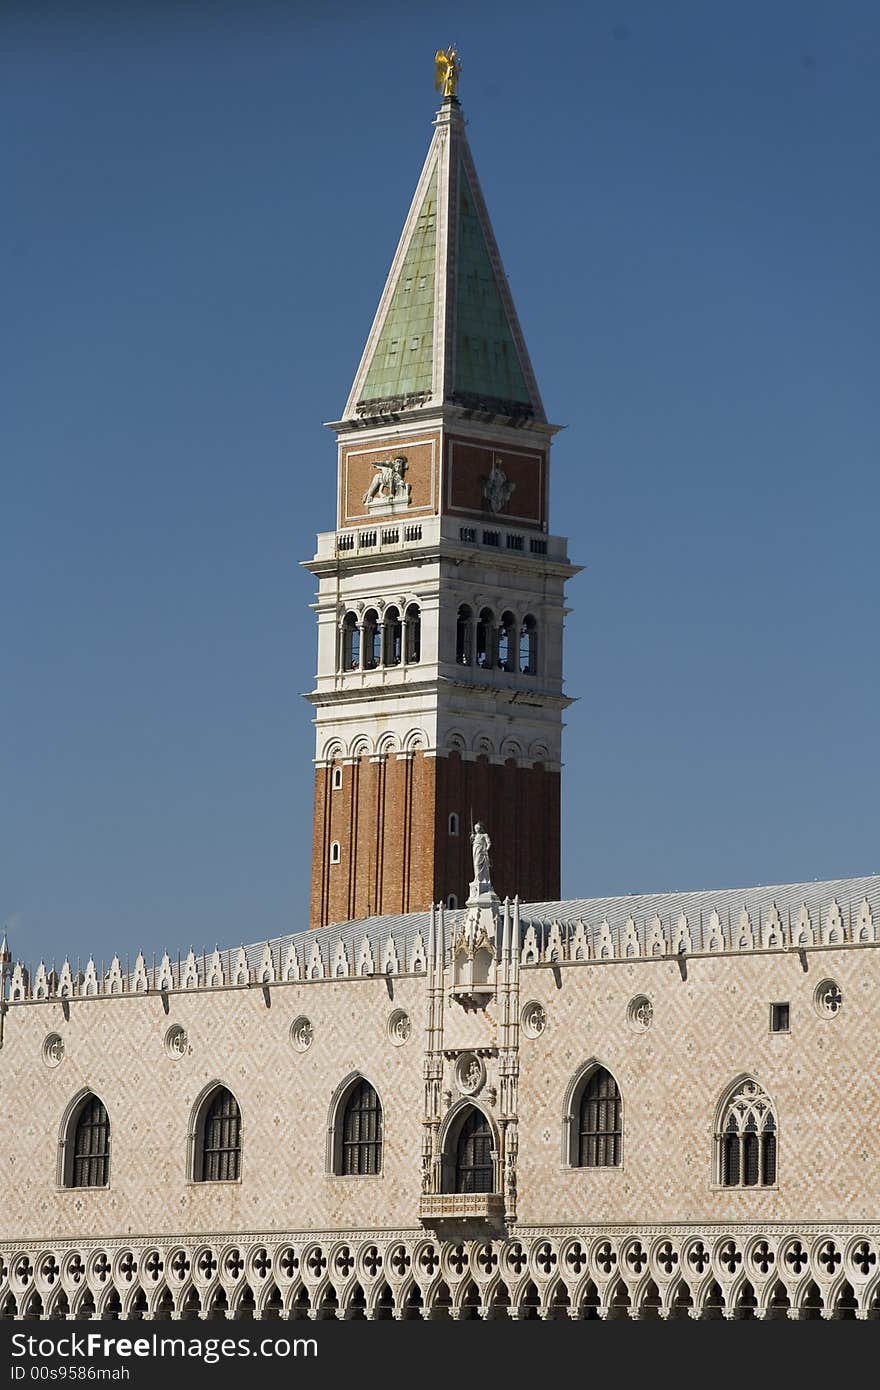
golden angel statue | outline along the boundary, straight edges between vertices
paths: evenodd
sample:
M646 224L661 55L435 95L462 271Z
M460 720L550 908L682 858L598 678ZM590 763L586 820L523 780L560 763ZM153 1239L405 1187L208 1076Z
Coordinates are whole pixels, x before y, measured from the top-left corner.
M435 88L441 92L444 98L456 98L460 69L460 61L455 46L451 44L448 49L438 50L435 56Z

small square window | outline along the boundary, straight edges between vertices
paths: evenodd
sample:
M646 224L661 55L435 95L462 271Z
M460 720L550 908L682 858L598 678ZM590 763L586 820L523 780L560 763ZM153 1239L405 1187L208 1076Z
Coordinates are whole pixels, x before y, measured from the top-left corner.
M770 1028L771 1033L788 1033L790 1029L790 1004L787 1002L771 1003Z

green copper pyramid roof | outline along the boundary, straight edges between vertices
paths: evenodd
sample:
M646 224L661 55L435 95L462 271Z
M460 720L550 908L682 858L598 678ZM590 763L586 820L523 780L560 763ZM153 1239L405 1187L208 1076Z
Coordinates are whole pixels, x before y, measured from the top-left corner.
M518 358L516 348L467 175L462 168L458 198L458 234L455 315L456 352L455 357L454 391L528 404L530 397Z
M414 231L405 255L363 388L363 398L369 400L393 397L413 392L431 391L433 374L433 345L436 251L437 170L423 199Z
M546 423L546 418L465 135L464 121L457 102L446 100L436 116L434 134L343 417L378 418L387 413L447 404Z

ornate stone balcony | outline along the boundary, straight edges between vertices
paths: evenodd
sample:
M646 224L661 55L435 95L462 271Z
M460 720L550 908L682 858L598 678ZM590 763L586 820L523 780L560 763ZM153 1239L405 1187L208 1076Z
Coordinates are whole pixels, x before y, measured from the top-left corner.
M435 1193L421 1195L419 1213L422 1223L427 1226L437 1226L455 1222L468 1223L479 1222L494 1223L503 1221L505 1212L504 1196L500 1193Z

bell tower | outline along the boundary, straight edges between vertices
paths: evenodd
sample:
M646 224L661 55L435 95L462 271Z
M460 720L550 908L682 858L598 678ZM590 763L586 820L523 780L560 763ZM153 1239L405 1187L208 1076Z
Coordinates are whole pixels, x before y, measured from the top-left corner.
M554 900L560 894L560 785L563 685L564 583L580 568L568 562L566 540L548 532L548 480L551 439L558 428L547 421L475 170L457 94L457 58L449 53L431 143L343 416L331 425L339 443L336 529L318 535L317 554L305 565L317 578L318 665L312 701L316 734L311 926L377 914L424 910L432 901L464 906L472 870L471 823L484 821L500 849L492 868L496 891L534 901Z

